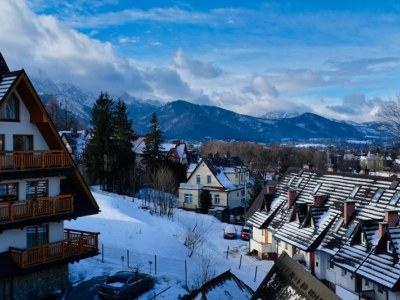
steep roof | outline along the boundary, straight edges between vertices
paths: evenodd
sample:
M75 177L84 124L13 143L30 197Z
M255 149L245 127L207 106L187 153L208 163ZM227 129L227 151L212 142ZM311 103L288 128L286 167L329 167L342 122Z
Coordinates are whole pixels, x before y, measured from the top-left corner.
M0 65L3 60L3 67L1 68L2 76L0 79L0 109L5 101L15 92L19 94L23 102L29 111L31 123L36 125L47 144L50 150L62 150L67 155L69 162L73 167L73 173L67 176L69 180L65 183L65 187L73 190L76 194L74 206L74 212L72 217L76 217L98 213L99 208L96 202L79 172L72 158L61 139L52 121L39 97L36 92L32 84L24 70L8 72L8 67L4 67L5 62L3 57L0 52Z
M304 267L292 259L284 251L266 276L252 297L253 300L263 299L268 300L272 299L287 300L300 300L317 299L322 300L327 299L331 300L340 299L338 296L321 282L304 269Z
M240 294L240 299L250 299L254 293L252 289L228 270L225 272L207 282L198 289L194 291L189 294L182 297L181 300L198 299L217 299L221 300L226 299L236 299Z
M378 223L384 221L386 211L400 211L400 194L399 179L394 178L353 174L336 173L290 168L278 185L269 211L265 210L255 212L248 222L255 226L260 227L264 226L275 232L274 237L305 251L313 251L317 249L331 255L334 264L351 272L392 290L400 290L400 267L399 263L400 245L400 229L399 225L387 229L387 233L380 238L378 232ZM346 221L344 213L345 205L350 200L355 206L354 212ZM288 203L289 191L296 191L293 205L289 207ZM314 196L321 196L324 200L321 206L313 205ZM393 243L393 254L386 251L387 240ZM365 238L365 243L361 241L361 233Z

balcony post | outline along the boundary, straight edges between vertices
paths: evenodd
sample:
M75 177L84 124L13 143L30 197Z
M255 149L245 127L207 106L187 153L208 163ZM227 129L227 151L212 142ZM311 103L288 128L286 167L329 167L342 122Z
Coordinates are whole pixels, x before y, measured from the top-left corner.
M12 223L14 219L13 206L13 202L10 202L9 205L9 214L10 220Z
M56 203L57 199L56 197L52 197L51 199L52 207L53 214L56 214ZM60 201L60 199L58 196L58 201Z
M43 154L45 153L41 152L40 156L41 160L41 167L44 168L45 166L44 155Z

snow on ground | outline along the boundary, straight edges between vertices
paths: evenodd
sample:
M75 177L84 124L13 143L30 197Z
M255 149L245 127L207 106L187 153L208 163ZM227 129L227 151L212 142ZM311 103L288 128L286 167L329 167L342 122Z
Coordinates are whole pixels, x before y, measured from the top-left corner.
M77 282L84 281L96 276L104 276L124 269L137 268L142 272L150 273L156 278L156 284L153 290L143 295L140 299L147 299L167 289L156 298L177 299L179 295L186 295L185 284L192 288L200 274L200 265L208 262L216 277L228 269L255 291L273 264L271 261L259 261L256 257L247 255L249 242L239 240L223 240L223 230L226 224L221 222L214 217L176 209L173 219L152 215L149 210L142 209L142 200L116 195L93 189L92 192L101 210L99 214L65 222L65 228L77 229L87 231L100 232L99 241L100 255L70 265L70 282ZM196 250L192 257L188 258L188 250L184 243L188 230L194 230L203 233L205 240ZM185 276L185 262L187 270L187 276ZM241 228L237 226L239 234Z

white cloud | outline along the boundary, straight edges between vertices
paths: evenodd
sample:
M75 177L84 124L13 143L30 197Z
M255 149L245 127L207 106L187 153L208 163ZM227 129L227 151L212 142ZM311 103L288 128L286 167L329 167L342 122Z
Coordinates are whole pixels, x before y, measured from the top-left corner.
M196 77L207 78L214 78L220 76L223 72L221 68L215 66L208 62L187 58L185 57L182 49L179 49L176 53L174 60L176 67L186 70Z

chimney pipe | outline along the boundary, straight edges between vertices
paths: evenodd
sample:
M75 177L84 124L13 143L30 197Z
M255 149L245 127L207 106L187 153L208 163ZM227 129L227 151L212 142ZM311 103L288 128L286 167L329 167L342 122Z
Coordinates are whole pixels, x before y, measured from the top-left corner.
M387 227L388 226L387 222L379 222L379 227L378 231L379 239L383 237L382 236L386 233Z
M294 189L290 189L288 192L288 208L290 209L292 207L297 196L297 191Z
M396 210L386 210L385 213L385 222L387 223L387 227L395 227L398 223L398 211Z
M344 224L347 225L351 219L355 211L355 203L357 203L353 200L346 200L344 203Z
M268 186L267 190L267 194L273 195L274 193L275 195L276 187L277 186Z
M324 203L325 199L325 195L321 194L317 194L313 196L313 205L316 207L322 207Z

